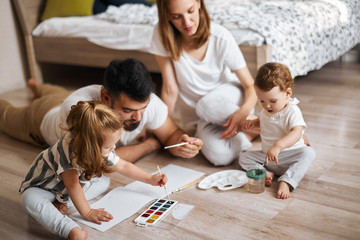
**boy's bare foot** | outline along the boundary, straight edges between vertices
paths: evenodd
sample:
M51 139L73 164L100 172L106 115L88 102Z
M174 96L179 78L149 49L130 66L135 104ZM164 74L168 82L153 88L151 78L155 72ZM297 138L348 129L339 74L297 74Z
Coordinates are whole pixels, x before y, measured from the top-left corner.
M31 90L33 94L33 100L39 97L39 82L38 84L34 78L31 78L27 81L27 85Z
M68 209L67 204L58 202L56 199L53 203L53 204L63 215L67 215L67 213Z
M288 199L290 196L290 188L289 184L283 181L281 181L279 185L278 191L277 194L277 198L282 199Z
M265 186L267 187L271 187L273 179L274 179L275 175L273 172L267 171L266 170L267 176L265 178Z
M76 227L72 229L69 234L69 239L74 240L85 240L87 237L87 232L83 230L78 227Z

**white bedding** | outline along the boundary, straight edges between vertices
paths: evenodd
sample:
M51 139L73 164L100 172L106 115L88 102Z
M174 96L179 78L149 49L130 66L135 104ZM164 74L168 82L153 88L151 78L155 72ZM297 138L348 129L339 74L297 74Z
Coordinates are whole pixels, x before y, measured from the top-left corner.
M75 37L88 39L89 41L101 46L109 48L125 50L144 50L149 47L153 30L153 26L149 25L132 24L132 25L127 24L115 23L110 22L98 19L93 16L86 17L75 17L53 18L47 20L39 24L33 31L33 36L54 37L62 37L71 38Z
M272 60L278 62L282 63L288 66L293 76L304 75L310 71L319 69L327 63L336 59L360 42L360 0L250 0L206 0L209 11L214 21L226 27L230 30L238 28L247 28L252 29L264 36L266 44L272 45Z
M118 8L111 5L105 13L86 17L75 17L53 18L47 20L39 24L33 31L33 36L54 37L82 37L98 45L109 48L123 50L141 50L145 51L150 45L153 28L157 21L157 17L156 6L149 7L139 4L125 4ZM264 44L264 37L260 34L253 30L244 28L232 29L232 32L238 44L246 44L258 46ZM139 13L134 16L133 12ZM135 17L139 15L142 17Z
M360 0L292 0L288 1L282 0L205 0L210 15L214 21L224 26L230 30L238 44L247 44L259 46L265 43L272 46L272 60L285 64L289 67L293 76L304 75L309 71L319 69L325 64L336 59L344 53L360 42ZM149 7L137 4L126 4L119 7L109 7L105 13L89 17L75 17L50 19L38 25L32 35L37 36L68 37L84 37L94 43L105 47L117 49L134 49L146 51L150 44L153 26L157 21L157 12L155 6Z

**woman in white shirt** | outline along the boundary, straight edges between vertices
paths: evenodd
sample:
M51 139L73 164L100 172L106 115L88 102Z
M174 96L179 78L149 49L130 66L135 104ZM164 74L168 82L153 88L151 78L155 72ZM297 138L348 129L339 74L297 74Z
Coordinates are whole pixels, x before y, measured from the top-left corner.
M168 106L169 112L184 130L190 131L196 126L197 136L203 139L204 143L202 152L207 159L215 165L228 165L243 151L251 147L251 141L259 132L242 132L240 122L248 118L257 101L252 79L243 56L231 33L223 27L211 21L203 0L157 0L159 22L155 27L150 52L155 55L161 70L163 82L161 97Z

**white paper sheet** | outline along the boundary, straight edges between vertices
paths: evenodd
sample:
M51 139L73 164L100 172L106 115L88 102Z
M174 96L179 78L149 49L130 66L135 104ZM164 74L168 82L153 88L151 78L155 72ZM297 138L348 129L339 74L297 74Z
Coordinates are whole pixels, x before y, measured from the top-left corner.
M173 164L169 164L161 169L161 172L167 174L168 181L166 185L168 193L171 194L172 191L189 183L199 178L204 175L204 173L191 169L179 166ZM140 192L146 195L151 196L155 198L167 198L166 193L163 187L161 188L157 186L152 186L139 181L135 181L125 186L125 188L135 191ZM153 174L158 172L156 170Z
M92 209L104 208L108 212L112 214L114 218L109 222L104 222L100 225L84 220L78 212L74 213L70 217L84 224L100 231L104 232L124 220L136 213L154 199L165 198L166 194L164 188L147 184L137 181L129 184L124 187L118 187L113 189L97 202L91 205ZM195 180L204 175L205 173L171 164L161 169L161 172L166 174L168 178L167 187L169 194L174 190L187 184ZM153 172L157 174L157 171Z
M104 208L108 212L115 218L108 222L104 222L100 225L87 221L82 218L78 212L70 216L72 218L82 223L100 231L104 232L127 218L131 216L138 211L144 206L154 199L152 196L147 196L138 192L133 191L122 187L119 187L112 190L97 202L91 205L91 208L94 209Z

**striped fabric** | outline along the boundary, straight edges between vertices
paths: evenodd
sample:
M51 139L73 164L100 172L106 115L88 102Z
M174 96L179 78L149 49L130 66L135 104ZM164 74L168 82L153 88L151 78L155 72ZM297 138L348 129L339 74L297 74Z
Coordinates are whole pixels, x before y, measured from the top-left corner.
M90 182L86 180L82 175L81 177L82 170L76 163L76 159L71 160L72 151L70 145L71 139L69 133L66 133L56 144L41 152L31 165L29 171L26 176L19 189L20 194L30 187L38 187L49 191L55 194L58 201L65 203L69 201L69 196L61 175L65 171L71 169L75 169L78 173L80 185L85 191L90 186ZM109 166L115 165L120 158L113 152L108 156L109 162Z

